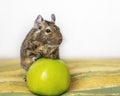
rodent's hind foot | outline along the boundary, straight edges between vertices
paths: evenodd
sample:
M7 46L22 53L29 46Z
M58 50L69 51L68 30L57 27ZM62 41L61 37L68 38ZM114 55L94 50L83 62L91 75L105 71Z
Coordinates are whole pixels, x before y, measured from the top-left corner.
M26 76L23 78L25 82L27 81Z

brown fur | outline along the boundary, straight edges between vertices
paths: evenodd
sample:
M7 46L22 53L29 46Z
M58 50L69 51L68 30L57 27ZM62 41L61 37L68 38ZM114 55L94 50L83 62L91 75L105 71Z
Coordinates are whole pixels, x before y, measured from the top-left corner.
M44 20L43 20L41 25L40 25L38 29L37 29L33 27L29 33L27 35L25 39L22 44L20 52L21 54L21 66L26 70L30 69L29 68L36 59L41 58L46 58L59 59L59 46L62 41L62 35L59 29L54 23L55 22L51 22ZM48 27L51 31L52 32L48 33L46 31Z

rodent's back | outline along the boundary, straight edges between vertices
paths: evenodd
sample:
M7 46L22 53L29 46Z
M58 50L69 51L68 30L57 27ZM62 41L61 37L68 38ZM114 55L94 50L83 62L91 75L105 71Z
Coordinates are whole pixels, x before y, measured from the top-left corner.
M32 42L32 37L34 33L36 30L35 29L31 29L30 31L26 36L22 43L20 51L21 56L25 54L22 52L26 49L27 49L29 41L30 42Z

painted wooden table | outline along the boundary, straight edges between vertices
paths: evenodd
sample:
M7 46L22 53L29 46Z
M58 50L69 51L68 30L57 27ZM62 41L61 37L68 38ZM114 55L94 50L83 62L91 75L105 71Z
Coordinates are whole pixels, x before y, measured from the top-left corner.
M72 80L71 79L71 84L69 89L68 92L64 93L63 96L103 96L120 96L120 59L91 59L85 60L79 59L81 60L77 60L73 59L75 60L64 60L70 71ZM26 85L26 81L25 83L23 79L25 73L23 69L20 67L20 63L18 59L1 59L0 62L0 96L37 96L30 92Z

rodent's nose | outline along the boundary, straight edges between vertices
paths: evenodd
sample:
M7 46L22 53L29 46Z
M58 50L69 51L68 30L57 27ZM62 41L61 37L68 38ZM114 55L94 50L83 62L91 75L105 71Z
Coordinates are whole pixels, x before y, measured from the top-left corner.
M58 44L61 44L62 40L62 38L58 40Z

